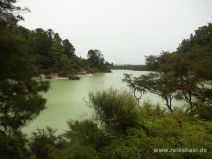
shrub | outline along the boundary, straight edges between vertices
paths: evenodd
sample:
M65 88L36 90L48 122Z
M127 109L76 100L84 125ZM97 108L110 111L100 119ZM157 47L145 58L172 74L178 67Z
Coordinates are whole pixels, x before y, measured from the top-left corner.
M66 132L66 136L72 144L76 144L89 145L93 147L98 150L99 149L111 143L112 139L113 138L111 134L107 133L107 131L100 128L98 126L94 121L88 120L84 120L86 121L69 121L68 123L70 130Z
M66 143L64 139L60 136L56 136L55 133L57 131L49 127L45 128L47 129L38 129L36 133L35 131L32 135L31 140L29 144L32 155L33 154L39 159L52 159L54 155L54 152L58 150L59 149L63 149L66 145Z
M26 153L26 149L25 146L27 140L26 140L24 135L20 132L17 132L17 134L8 135L1 133L0 134L0 159L24 159L24 154Z
M91 147L83 146L79 146L81 147L74 147L76 148L72 151L69 159L99 159L99 157L96 151Z
M125 91L121 92L119 92L116 90L111 89L109 90L95 93L91 93L90 96L90 101L91 107L93 107L96 112L96 116L104 126L113 130L117 133L125 133L127 128L135 125L138 115L138 107L137 103L135 99L130 93Z

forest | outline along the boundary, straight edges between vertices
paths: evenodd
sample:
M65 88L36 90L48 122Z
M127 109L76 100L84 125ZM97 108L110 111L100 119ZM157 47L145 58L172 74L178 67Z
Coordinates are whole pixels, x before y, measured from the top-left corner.
M47 76L54 74L61 76L68 76L80 73L110 72L111 65L105 61L103 54L99 50L93 49L89 50L87 59L80 58L75 53L75 48L68 39L61 39L59 34L50 29L46 30L39 28L34 30L30 30L18 25L18 22L24 18L18 13L29 10L15 6L17 0L1 0L0 3L0 159L201 159L210 159L212 155L212 62L212 24L210 23L197 29L188 39L184 39L177 48L175 52L163 52L158 56L151 55L146 57L146 63L145 68L150 73L136 77L126 73L122 80L135 92L140 93L140 98L135 98L135 96L127 91L122 91L114 89L105 90L89 93L89 105L94 111L94 118L85 120L71 120L67 122L69 129L63 134L58 134L56 130L50 127L43 129L39 129L28 136L21 131L23 127L33 120L45 109L46 99L42 96L42 92L47 92L50 86L49 82L45 80L39 80L36 78L43 74ZM150 92L159 96L165 102L160 105L155 105L150 102L140 103L139 101L146 92ZM174 99L185 101L185 106L179 107L175 107L172 102ZM187 151L182 153L182 148L187 149Z
M54 32L52 29L44 30L42 28L38 28L34 30L30 30L21 26L17 24L19 20L22 20L22 17L18 14L17 17L10 12L21 11L21 8L13 8L16 6L12 6L13 1L1 2L1 49L5 55L1 54L1 60L5 59L6 54L8 59L9 60L7 52L12 52L16 51L21 53L19 54L11 55L10 59L11 61L4 61L5 68L1 71L10 72L18 66L18 62L25 61L28 59L28 64L34 67L34 72L38 76L42 74L46 75L47 77L53 74L60 76L68 76L76 74L86 73L103 72L110 72L109 63L105 61L104 57L100 50L94 49L89 49L87 55L87 59L83 59L75 54L75 48L68 39L62 39L59 34ZM12 62L15 64L9 68L5 66L10 63ZM15 58L16 62L11 60ZM12 70L4 70L8 68ZM10 44L13 43L13 45Z
M147 65L129 65L131 64L119 65L111 64L111 69L116 69L120 70L118 69L129 70L133 70L144 71L148 71L149 69L145 66Z

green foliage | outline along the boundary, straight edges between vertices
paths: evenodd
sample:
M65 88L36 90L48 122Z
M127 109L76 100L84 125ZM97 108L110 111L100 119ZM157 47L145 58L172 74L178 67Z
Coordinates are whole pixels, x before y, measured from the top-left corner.
M103 56L103 55L100 50L89 50L87 55L88 59L88 63L91 68L95 71L100 72L110 72L109 66L105 60Z
M105 61L103 55L99 50L90 50L88 54L88 58L87 60L79 58L75 54L75 49L71 42L67 39L62 39L59 34L50 29L44 31L41 27L34 30L30 30L21 26L18 26L17 23L19 20L23 20L22 16L14 12L25 11L29 9L25 9L15 6L16 0L11 0L7 1L0 1L0 31L1 35L0 42L1 46L0 50L2 54L2 58L7 60L3 61L5 65L13 65L15 70L7 70L8 74L17 70L19 72L17 76L22 73L25 74L27 73L20 71L27 71L32 70L39 74L56 74L62 76L67 76L83 72L91 73L98 72L110 72L109 65ZM28 56L26 61L24 58L15 58L23 55ZM30 66L30 61L37 66ZM27 62L27 70L23 68ZM16 64L20 64L17 69ZM13 56L8 57L7 58L8 54Z
M211 122L207 122L199 120L188 118L185 115L182 119L184 124L183 128L179 127L174 117L169 113L165 112L150 104L146 103L144 108L141 108L139 117L138 122L144 123L145 127L149 130L148 134L145 133L143 128L138 126L128 129L128 133L123 136L118 136L111 145L105 147L101 152L101 156L106 159L109 158L117 159L121 158L125 159L129 158L133 158L137 159L142 158L142 159L149 158L195 158L210 158L212 145L211 142L212 138L211 134ZM209 152L207 153L154 153L153 149L162 148L168 149L175 148L187 148L206 148Z
M0 67L0 79L2 80L7 78L14 79L18 80L29 79L34 75L36 74L36 68L33 64L34 60L30 54L29 53L29 49L22 39L18 36L16 34L12 33L8 27L1 25L0 26L1 27L0 34L1 34L0 39Z
M111 68L113 69L117 69L130 70L146 71L148 70L146 66L144 65L126 65L128 64L124 65L115 65L111 64Z
M29 144L32 155L33 154L39 159L52 159L54 156L54 152L57 151L59 150L57 149L64 149L66 146L67 145L64 139L60 136L55 135L56 130L55 130L51 128L47 127L46 129L38 129L37 132L35 132L33 133Z
M136 124L125 126L125 132L121 134L119 133L114 134L114 131L111 131L111 127L114 126L114 121L117 125L121 125L124 119L126 111L125 113L118 113L123 120L112 120L106 126L106 122L110 116L111 119L116 116L119 109L127 109L127 103L132 103L131 99L131 95L125 92L119 92L112 90L108 90L91 95L91 102L94 98L96 105L106 112L106 108L102 109L103 106L108 108L107 111L111 111L108 116L103 116L106 118L99 118L103 123L99 125L99 121L93 120L78 121L74 122L73 121L69 122L70 129L66 134L70 147L59 152L60 156L66 156L79 158L86 157L91 158L91 153L98 158L107 159L126 159L130 158L135 159L146 159L150 158L157 159L163 158L167 159L172 158L183 158L188 159L193 158L197 159L200 158L209 159L211 155L212 142L212 138L211 134L212 130L212 123L204 121L186 115L181 112L181 119L184 124L182 128L180 128L174 116L168 112L163 110L157 104L156 106L146 101L142 106L135 109L131 107L137 114L134 116L128 116L127 121L132 121L136 120ZM153 151L158 148L167 149L192 148L202 148L202 147L207 149L208 153L173 153L169 152L165 153L159 153ZM97 115L100 117L101 111L96 111ZM122 107L116 106L121 104L122 102ZM105 144L109 139L111 141ZM121 128L117 130L120 131Z
M126 73L124 81L126 81L130 87L139 91L144 92L148 91L154 94L156 94L160 96L164 101L165 99L166 104L165 104L170 111L173 112L172 103L172 99L174 98L176 90L177 90L176 83L177 82L175 78L170 74L154 73L150 73L146 75L142 75L139 77L134 77L134 79L131 75L127 75Z
M14 4L18 1L14 0L1 0L0 3L0 24L4 24L9 26L12 25L16 24L19 20L23 20L23 17L19 14L17 14L18 12L23 11L29 11L29 9L25 8L24 9L17 6ZM15 15L14 12L17 12Z
M212 114L211 116L212 112L212 108L211 105L207 104L203 104L200 108L199 106L198 109L195 114L199 116L201 118L207 120L212 121ZM199 104L201 104L200 102Z
M75 56L75 49L71 43L70 43L68 39L63 40L62 42L64 49L64 53L69 56Z
M0 1L0 13L1 11L0 20L0 85L0 158L5 159L23 159L27 151L25 146L27 142L23 134L19 131L21 127L25 126L25 124L35 118L45 107L45 100L40 94L40 92L44 92L48 90L49 85L48 82L43 82L32 79L38 75L38 69L35 63L35 58L33 54L31 54L31 50L28 45L28 44L21 34L18 34L15 30L17 23L22 17L14 12L23 10L20 8L15 6L16 0ZM27 37L29 32L22 28L23 33Z
M201 27L196 30L194 35L191 35L189 39L183 40L176 52L171 53L167 52L163 52L158 56L150 56L146 57L146 63L147 67L151 70L157 71L159 73L151 73L147 75L143 75L138 78L133 78L129 76L129 75L125 77L125 81L127 81L130 86L137 90L143 91L147 90L151 92L159 95L166 100L166 105L170 108L172 96L180 99L184 99L187 104L187 108L186 113L193 115L197 115L202 118L209 120L211 115L210 109L212 106L212 82L211 84L212 76L211 68L212 60L212 56L211 52L212 48L212 42L211 38L212 28L211 22L206 26ZM207 105L208 112L202 110L206 108L205 105ZM203 112L206 113L204 118ZM167 97L169 97L169 101L167 101Z
M34 59L30 53L29 49L27 45L23 39L14 33L10 31L9 27L2 26L0 41L0 95L0 131L1 131L9 135L12 131L16 131L23 126L29 121L35 118L45 107L45 100L39 93L43 91L44 92L48 90L48 82L45 82L33 80L33 77L37 76L37 69L34 63Z
M210 45L211 41L211 37L212 37L211 33L212 29L212 24L210 23L206 26L204 26L200 27L196 30L194 35L192 34L191 34L189 39L184 39L177 49L180 53L184 53L189 51L193 49L194 48L203 47L209 45Z
M15 134L11 135L10 136L2 133L0 133L0 158L3 159L24 159L24 156L27 151L26 146L25 146L27 141L24 135L20 132L16 132Z
M89 62L92 67L99 66L103 65L105 60L102 53L101 54L100 50L90 50L89 49L88 53L87 57L88 55L88 60Z
M0 92L0 159L75 159L148 159L171 159L179 159L183 158L188 159L211 159L212 141L211 103L211 84L212 74L211 70L212 58L211 52L212 46L211 40L212 24L204 26L195 31L195 35L191 35L189 39L183 40L176 52L171 53L167 52L163 52L160 56L152 56L146 57L146 61L147 67L151 70L158 71L158 73L152 73L135 78L127 75L125 79L131 87L143 92L148 91L160 95L166 102L166 104L172 113L163 110L159 105L155 106L147 102L140 107L132 95L127 92L120 92L116 90L111 90L100 92L90 94L90 104L94 108L96 117L95 120L76 121L69 121L69 129L65 135L56 135L56 131L52 128L40 129L33 133L29 142L19 129L38 115L45 107L45 99L39 94L48 90L49 83L34 79L41 73L48 74L55 73L65 76L83 71L98 72L104 72L109 71L109 63L105 62L103 55L99 50L89 50L87 60L80 58L75 55L75 47L66 39L61 39L58 33L55 33L50 29L46 31L40 28L31 31L23 27L17 26L17 22L23 18L19 15L14 13L23 9L15 6L16 0L9 0L5 1L0 1ZM203 148L207 149L208 153L154 153L154 148ZM189 116L179 109L172 109L171 104L171 99L177 96L183 96L190 108L190 112ZM180 117L180 120L183 124L179 127L175 117Z
M101 109L106 106L110 112L108 116L103 116L106 118L99 118L100 122L95 120L75 121L69 121L69 129L64 136L56 135L54 130L50 128L45 129L40 129L32 135L29 146L30 148L29 155L31 158L42 159L76 159L81 158L96 159L100 158L105 159L126 159L130 158L135 159L147 159L151 158L156 159L183 158L188 159L192 158L196 159L201 158L206 159L210 159L212 146L212 123L188 116L182 113L181 114L181 119L184 124L182 128L180 128L174 116L168 112L163 110L160 106L145 102L141 107L137 107L136 101L127 92L120 92L113 90L108 90L91 95L91 100L95 98L95 102ZM9 150L17 154L20 153L20 159L23 159L24 143L16 140L12 140L12 145L6 144L5 137L3 137L0 143L5 147L3 153L0 155L8 155ZM160 153L154 152L154 150L159 148L166 149L193 148L206 148L208 152L206 153L179 153L168 152ZM120 133L121 130L123 125L123 120L132 121L136 121L136 124L131 124L128 122L129 125L124 124L125 133ZM97 110L96 114L100 117L99 113L103 113ZM137 115L125 115L127 114L131 114L131 111ZM134 104L134 107L129 106L128 103ZM119 125L119 129L113 126ZM108 121L109 117L114 120ZM116 118L117 114L121 117ZM114 134L114 131L120 132ZM102 109L106 112L106 108ZM106 125L106 121L110 122ZM17 144L21 144L22 148ZM10 154L12 157L13 153Z
M78 146L73 148L76 150L74 150L69 154L71 154L69 158L70 159L100 159L100 158L97 154L96 150L91 147L82 146Z
M152 70L156 70L157 69L159 65L157 60L157 56L149 55L151 56L146 56L146 65L148 69L152 71Z
M126 92L120 92L116 90L110 90L90 94L90 106L95 109L96 120L74 121L68 123L70 128L65 135L65 147L57 147L55 144L55 138L49 138L47 134L43 135L50 139L45 143L49 143L47 148L41 146L41 150L48 153L50 159L69 158L88 158L119 159L126 159L130 158L135 159L162 159L179 159L183 158L188 159L197 159L201 158L206 159L211 159L212 139L211 108L211 78L209 74L209 69L203 70L203 63L210 65L211 60L210 57L211 43L210 38L203 38L205 33L205 26L201 34L197 31L198 37L193 36L186 42L185 47L173 53L164 52L159 56L147 57L147 65L150 69L158 71L157 73L152 73L135 78L127 74L125 80L128 82L129 86L144 93L147 91L160 95L166 102L166 104L172 113L163 110L159 105L155 106L147 102L140 106L132 95ZM206 148L208 153L195 153L183 152L173 153L174 152L160 153L154 152L154 149L161 149L199 148ZM179 99L183 99L187 102L190 113L186 114L182 109L173 108L171 103L172 99L177 97ZM89 60L89 66L92 67L99 64L96 59L101 59L101 55L94 58L95 52L94 50L90 52ZM41 137L42 140L37 140L43 145L47 145L40 141L47 141ZM196 38L194 46L193 42L194 37ZM183 123L179 128L179 122ZM85 65L87 63L81 61Z
M117 133L125 133L127 128L135 125L138 114L137 110L138 108L137 102L131 94L125 91L126 92L119 92L116 90L109 89L111 90L101 92L93 93L90 94L90 101L91 107L93 107L96 112L97 117L100 121L103 124L110 129L114 130Z
M66 136L69 141L74 144L87 145L94 147L95 149L99 149L110 143L113 137L110 133L106 132L104 129L100 128L97 124L90 120L85 120L85 121L78 122L80 121L69 121L68 124L70 129L71 130L67 131Z
M16 6L16 0L1 1L0 2L0 82L0 158L7 159L11 159L16 158L20 159L25 158L25 140L21 138L22 134L18 131L30 121L34 119L45 107L46 100L42 97L41 92L46 92L49 87L49 83L46 81L41 81L37 78L41 74L45 74L47 75L53 73L63 76L67 76L71 74L75 74L89 70L91 70L88 61L75 56L75 48L67 39L63 40L60 37L58 33L55 33L50 29L46 31L40 28L33 30L29 30L21 26L16 25L18 21L23 19L18 13L21 11L27 10ZM59 151L59 147L63 148L64 140L58 141L59 137L54 135L54 132L51 128L46 130L40 130L36 133L34 133L30 143L31 149L35 155L31 154L31 158L54 158L53 152ZM99 70L94 65L93 69Z
M103 54L101 54L99 50L94 50L94 53L90 53L87 60L80 58L75 55L75 49L68 39L61 39L59 34L50 29L46 31L41 28L38 28L32 31L20 26L16 26L11 30L19 35L28 45L28 47L33 55L34 60L35 58L35 63L38 69L37 72L40 74L57 74L60 76L67 76L75 74L82 72L109 72L109 66L104 60Z

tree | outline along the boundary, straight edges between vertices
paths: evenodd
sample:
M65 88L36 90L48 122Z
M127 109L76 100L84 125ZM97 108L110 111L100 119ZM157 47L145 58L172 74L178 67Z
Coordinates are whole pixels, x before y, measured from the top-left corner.
M64 53L68 56L73 57L71 56L75 56L75 50L74 46L70 43L68 39L66 39L62 41L63 46L64 50Z
M92 72L111 72L109 63L107 61L106 63L103 55L100 50L89 50L87 55L88 59L87 60L89 65L92 70Z
M146 61L147 67L152 70L160 72L166 75L172 74L176 83L175 84L177 88L176 90L181 94L184 99L188 104L188 107L186 113L193 115L198 115L198 111L207 106L209 108L206 110L211 110L212 98L212 91L211 87L212 73L211 66L212 68L212 56L211 52L212 48L212 24L210 23L206 26L201 27L196 30L194 36L192 33L188 39L184 39L178 47L176 52L169 53L167 52L162 52L162 54L158 56L150 56L146 57Z
M177 82L174 76L171 75L173 74L154 73L150 73L146 75L142 75L139 77L133 77L129 75L125 75L125 81L127 82L129 86L141 92L141 93L149 91L151 93L159 95L164 101L165 99L165 104L170 112L173 113L177 120L178 120L180 127L182 127L182 123L180 119L175 113L173 109L172 101L174 98L176 94L177 89L176 84Z
M15 12L17 13L21 11L29 11L29 9L27 8L21 8L17 6L15 6L16 0L0 0L0 23L8 26L15 25L16 25L19 20L23 20L23 17L19 14L15 14Z
M52 41L53 39L54 33L50 30L47 32L41 28L37 28L36 30L32 31L32 34L29 40L30 40L30 47L32 47L34 53L38 54L42 56L48 57L50 54L51 49L52 45Z
M88 61L91 67L97 67L95 68L102 67L103 66L105 61L103 55L100 50L89 50L88 53L87 58L88 56Z
M9 135L16 132L23 126L28 122L36 117L45 107L45 100L40 94L40 92L48 90L48 82L37 81L32 78L37 76L37 68L35 64L34 57L31 53L30 50L24 40L19 35L11 30L12 24L9 26L5 25L1 25L0 34L0 97L0 131L5 134ZM16 17L13 12L18 9L12 5L17 1L1 1L1 11L6 15L10 15L10 17ZM4 23L7 23L6 19Z
M159 65L157 59L157 57L152 55L144 57L147 58L145 60L147 61L145 62L147 67L148 67L149 70L156 70L157 69Z

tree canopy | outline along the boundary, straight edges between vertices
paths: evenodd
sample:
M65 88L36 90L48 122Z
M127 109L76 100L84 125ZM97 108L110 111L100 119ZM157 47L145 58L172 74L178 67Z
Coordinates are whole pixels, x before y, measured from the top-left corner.
M192 115L198 115L203 117L201 113L203 111L208 112L205 118L209 120L208 115L212 113L212 89L211 91L212 83L211 84L212 76L211 78L212 72L211 71L212 65L212 53L211 55L212 47L212 41L211 37L212 29L212 24L210 23L206 26L201 27L196 30L194 35L191 34L190 38L183 40L175 52L163 52L158 56L146 56L146 62L147 68L155 72L135 78L128 76L125 77L125 81L132 87L139 90L146 90L159 95L165 100L168 107L170 110L171 100L177 94L182 96L187 104L187 108L186 112ZM169 102L167 102L167 98L165 94L169 96Z

